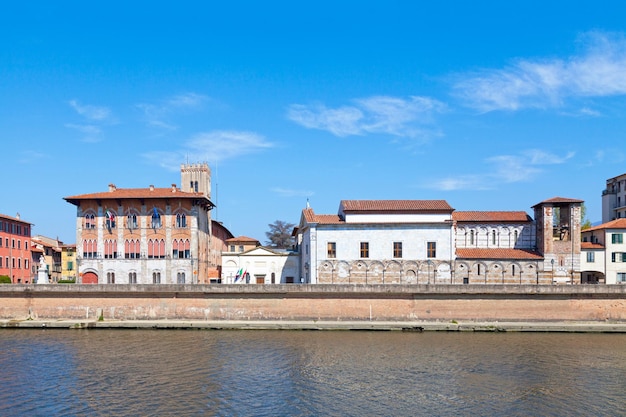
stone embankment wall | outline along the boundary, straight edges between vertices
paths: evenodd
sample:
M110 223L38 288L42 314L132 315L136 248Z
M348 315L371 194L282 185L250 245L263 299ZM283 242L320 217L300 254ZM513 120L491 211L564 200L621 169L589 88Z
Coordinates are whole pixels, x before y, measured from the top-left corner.
M1 285L0 290L0 319L25 319L180 320L294 320L449 321L453 320L498 321L626 321L626 285L440 285L156 285Z

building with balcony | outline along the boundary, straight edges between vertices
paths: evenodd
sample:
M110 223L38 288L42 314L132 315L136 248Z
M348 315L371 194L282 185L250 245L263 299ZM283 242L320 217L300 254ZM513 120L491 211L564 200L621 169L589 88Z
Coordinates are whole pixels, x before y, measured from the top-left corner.
M619 218L626 218L626 173L606 180L606 186L602 193L602 223L606 223Z

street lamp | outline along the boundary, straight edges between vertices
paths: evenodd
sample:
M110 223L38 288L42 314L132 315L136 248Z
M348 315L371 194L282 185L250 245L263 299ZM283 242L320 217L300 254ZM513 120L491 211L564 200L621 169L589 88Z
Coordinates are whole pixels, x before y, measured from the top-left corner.
M551 259L551 269L552 279L552 283L554 283L554 266L555 260L553 259Z

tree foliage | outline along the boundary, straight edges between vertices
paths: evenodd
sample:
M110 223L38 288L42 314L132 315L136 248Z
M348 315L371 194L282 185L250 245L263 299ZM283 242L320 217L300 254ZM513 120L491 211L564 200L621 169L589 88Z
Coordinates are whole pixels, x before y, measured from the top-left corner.
M295 225L281 220L276 220L275 222L268 225L269 229L266 233L267 241L268 246L275 248L286 249L290 249L294 244L294 239L292 236L292 231Z
M581 206L581 229L584 230L591 228L592 224L591 222L586 216L587 209L584 203L582 203Z

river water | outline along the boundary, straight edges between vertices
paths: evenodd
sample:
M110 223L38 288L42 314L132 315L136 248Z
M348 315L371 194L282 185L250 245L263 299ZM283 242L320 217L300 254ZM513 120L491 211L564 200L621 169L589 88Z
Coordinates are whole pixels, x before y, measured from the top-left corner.
M53 330L0 329L0 416L459 416L624 416L626 411L626 334L609 334L483 333L309 331L112 330Z

